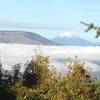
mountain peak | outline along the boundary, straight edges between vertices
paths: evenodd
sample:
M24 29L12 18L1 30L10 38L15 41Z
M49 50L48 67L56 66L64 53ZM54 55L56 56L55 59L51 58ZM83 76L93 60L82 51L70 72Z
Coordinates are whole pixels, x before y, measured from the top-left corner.
M89 46L93 45L91 46L95 45L95 44L88 41L76 35L74 35L70 32L65 32L56 37L51 40L59 44L66 45L71 45L76 46L74 45L81 46Z
M66 32L62 33L58 36L61 37L72 38L73 36L74 35L70 32Z

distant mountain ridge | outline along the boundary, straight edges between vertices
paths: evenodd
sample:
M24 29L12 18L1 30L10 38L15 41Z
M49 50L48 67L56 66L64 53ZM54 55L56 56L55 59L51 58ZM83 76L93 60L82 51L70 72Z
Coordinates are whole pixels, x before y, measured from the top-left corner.
M49 45L56 45L56 43L43 37L38 34L32 32L22 31L0 31L0 43L9 43L24 44L34 44L32 45L36 44Z
M53 41L59 44L66 45L79 46L95 46L96 44L88 41L82 38L71 34L72 33L66 33L66 32L52 39L52 41Z

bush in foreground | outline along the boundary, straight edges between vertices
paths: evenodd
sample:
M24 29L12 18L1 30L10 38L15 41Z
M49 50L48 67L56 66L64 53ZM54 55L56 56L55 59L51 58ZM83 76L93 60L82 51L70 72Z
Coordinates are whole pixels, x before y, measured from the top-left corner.
M7 93L5 95L8 93L13 97L13 100L99 100L100 98L100 81L95 79L89 75L86 69L85 68L85 64L80 63L80 62L77 58L66 67L70 70L64 75L58 73L50 66L48 57L43 55L44 54L38 54L34 56L34 57L30 62L25 65L26 67L24 72L23 73L23 74L20 73L20 69L18 65L17 64L17 68L14 69L14 75L10 77L11 81L10 80L10 84L6 84L6 88L2 81L2 75L3 75L2 70L1 71L1 79L0 79L2 84L1 86L5 89L7 89ZM1 94L0 94L1 97L3 95ZM9 77L7 80L8 81Z

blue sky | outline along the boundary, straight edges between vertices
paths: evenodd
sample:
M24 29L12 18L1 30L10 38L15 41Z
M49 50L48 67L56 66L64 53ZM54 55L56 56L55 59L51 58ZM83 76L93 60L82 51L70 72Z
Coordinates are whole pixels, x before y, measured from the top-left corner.
M84 29L87 28L80 24L80 21L92 22L96 24L96 25L100 25L100 0L0 0L0 29L2 30L6 29L9 30L13 29L14 30L23 30L35 32L39 33L41 35L50 39L64 32L72 32L72 34L78 35L90 41L96 42L100 42L100 38L96 39L94 38L95 34L95 32L93 31L88 32L90 33L86 33L85 34Z

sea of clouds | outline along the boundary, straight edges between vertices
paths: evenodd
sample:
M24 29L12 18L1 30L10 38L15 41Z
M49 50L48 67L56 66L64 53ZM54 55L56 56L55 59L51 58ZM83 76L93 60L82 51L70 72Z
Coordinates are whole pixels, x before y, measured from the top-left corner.
M11 69L11 66L17 64L17 63L21 63L25 64L24 63L31 60L34 55L34 54L36 50L37 49L41 49L44 54L49 56L49 58L50 64L54 66L57 70L59 72L65 73L67 69L66 68L66 67L70 61L70 58L75 58L73 57L78 56L78 59L84 63L85 63L87 68L88 68L89 72L93 74L94 75L96 75L99 79L100 77L100 48L99 46L95 47L89 46L84 47L86 46L45 46L29 45L13 44L5 44L1 43L0 46L0 57L1 63L2 63L4 68L7 69Z

